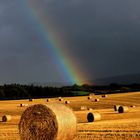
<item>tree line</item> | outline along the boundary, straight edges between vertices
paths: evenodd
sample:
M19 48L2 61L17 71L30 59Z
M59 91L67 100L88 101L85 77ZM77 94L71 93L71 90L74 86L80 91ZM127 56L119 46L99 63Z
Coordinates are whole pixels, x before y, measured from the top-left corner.
M0 85L0 100L15 99L20 99L37 98L42 98L59 97L63 97L76 96L76 94L75 93L79 91L85 91L90 94L90 93L99 94L109 94L121 92L125 92L140 91L140 84L123 85L115 84L117 83L112 83L109 85L87 85L89 84L79 85L75 84L71 86L57 87L42 86L30 85L10 84ZM78 96L80 95L78 94L77 94ZM74 91L76 92L73 92Z
M28 85L12 84L8 84L10 85L6 85L0 86L0 99L4 100L7 99L17 99L38 98L52 97L63 96L70 96L70 92L65 88L50 87L46 86L42 86Z

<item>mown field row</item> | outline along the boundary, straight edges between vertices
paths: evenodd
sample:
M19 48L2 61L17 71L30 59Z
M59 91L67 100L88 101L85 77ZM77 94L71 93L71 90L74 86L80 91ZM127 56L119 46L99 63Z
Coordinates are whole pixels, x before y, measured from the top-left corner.
M20 104L28 104L28 106L30 106L36 104L41 104L60 103L65 104L65 101L70 101L68 102L70 103L65 105L71 108L72 108L74 112L78 112L86 111L88 110L83 110L81 111L81 106L87 107L86 108L86 109L90 108L94 109L89 111L92 111L97 112L101 114L101 120L96 122L88 123L85 122L77 124L77 134L75 138L75 140L89 140L96 139L94 140L109 139L131 139L135 140L140 139L140 92L134 92L136 93L131 93L111 94L104 98L99 95L93 95L89 100L87 96L75 97L68 97L62 98L62 101L59 101L58 98L53 98L48 101L47 103L47 99L35 99L31 102L28 100L24 100L4 101L0 101L0 116L7 115L7 114L12 116L12 120L8 122L0 122L0 140L19 140L18 124L23 111L28 107L21 107ZM115 112L113 107L117 104L120 105L127 105L129 109L127 113L121 113ZM95 103L95 99L99 99L99 101ZM83 117L81 114L81 119L85 117L83 112Z

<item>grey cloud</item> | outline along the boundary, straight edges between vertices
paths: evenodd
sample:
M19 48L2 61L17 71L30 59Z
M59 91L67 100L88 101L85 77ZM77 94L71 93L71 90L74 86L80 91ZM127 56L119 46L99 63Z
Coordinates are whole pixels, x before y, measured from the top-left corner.
M44 0L40 1L36 0L30 0L31 4L36 2L36 10L46 18L53 29L60 35L62 39L65 38L67 43L65 46L61 46L62 49L66 50L71 58L75 59L76 63L82 65L82 69L86 74L88 79L103 77L114 75L132 73L137 73L140 71L140 67L137 63L140 58L139 54L140 52L140 40L139 42L140 30L139 26L140 24L140 1L138 0L133 1L131 0L85 0L73 0L69 1L63 0ZM61 67L53 61L55 56L52 51L48 49L46 42L41 38L37 28L38 24L36 21L32 21L27 13L26 8L24 9L21 1L15 0L11 2L10 0L2 0L0 3L0 53L0 64L2 67L0 71L0 76L3 82L7 80L12 81L34 81L32 82L41 81L62 81L66 78L61 71Z

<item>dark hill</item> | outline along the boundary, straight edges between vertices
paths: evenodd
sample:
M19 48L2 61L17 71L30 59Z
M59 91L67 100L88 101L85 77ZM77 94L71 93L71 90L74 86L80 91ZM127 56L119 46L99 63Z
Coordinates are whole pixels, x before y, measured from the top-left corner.
M140 84L140 73L138 74L133 74L121 75L109 77L98 79L94 80L94 83L97 85L105 85L113 83L122 84L135 84L133 83L138 84Z

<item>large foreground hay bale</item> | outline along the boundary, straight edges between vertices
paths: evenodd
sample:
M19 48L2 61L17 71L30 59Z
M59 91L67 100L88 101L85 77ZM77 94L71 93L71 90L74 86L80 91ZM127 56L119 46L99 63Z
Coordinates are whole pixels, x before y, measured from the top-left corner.
M2 117L2 122L6 122L11 120L12 119L11 115L5 115L3 116Z
M120 106L118 110L119 113L124 113L128 112L128 107L126 106Z
M85 123L92 122L96 121L101 120L101 116L100 113L92 111L92 110L88 111L75 111L75 113L77 120L78 123Z
M23 112L19 125L19 131L21 140L73 140L75 135L76 135L76 122L77 124L76 118L72 110L64 105L62 104L58 104L54 103L52 104L43 105L41 104L35 105L28 108Z
M118 110L121 105L114 105L114 111L118 111Z

